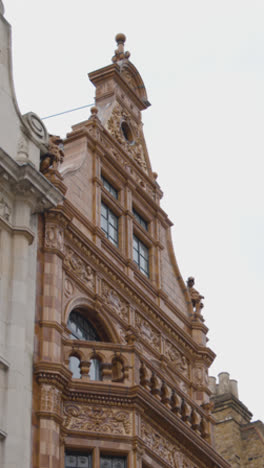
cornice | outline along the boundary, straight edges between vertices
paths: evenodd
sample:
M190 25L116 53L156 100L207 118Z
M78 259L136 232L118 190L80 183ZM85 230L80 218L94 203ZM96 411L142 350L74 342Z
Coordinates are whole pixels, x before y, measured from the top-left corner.
M90 80L96 87L100 82L112 79L114 79L123 90L137 106L139 110L143 110L147 108L150 104L145 102L141 99L136 94L122 77L120 73L120 68L118 64L112 64L101 69L95 71L88 74ZM99 102L104 99L108 96L115 94L114 90L108 94L104 94L102 98L96 98L96 101Z
M28 202L33 205L33 208L36 213L52 207L63 201L63 195L30 163L20 164L12 158L0 147L0 176L3 181L3 183L9 187L13 195L18 195L28 199Z
M33 243L35 236L34 232L32 230L25 226L14 226L1 216L0 217L0 226L8 232L13 236L15 235L19 235L23 236L27 239L29 246Z

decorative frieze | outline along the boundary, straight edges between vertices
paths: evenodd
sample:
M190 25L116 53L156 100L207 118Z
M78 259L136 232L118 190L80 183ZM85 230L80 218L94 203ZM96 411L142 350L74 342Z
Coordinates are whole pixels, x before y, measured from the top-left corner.
M104 300L107 306L111 309L123 320L127 322L129 318L128 304L121 298L119 294L104 282L102 284L102 297Z
M189 368L187 360L185 356L179 352L177 348L173 346L171 342L165 340L164 349L165 347L164 352L165 356L169 359L170 364L176 368L180 372L185 376L188 377L189 372Z
M95 278L95 274L91 267L84 262L68 245L65 249L65 253L64 264L68 270L73 273L87 286L94 289Z
M79 405L70 403L65 405L64 412L64 420L63 424L66 430L102 433L114 435L131 435L132 431L132 417L129 411L104 407L106 406L95 406Z
M176 468L194 468L194 464L182 453L180 447L174 443L173 443L166 437L156 430L154 427L143 420L141 426L141 437L144 442L148 448L162 459L166 463L171 467Z
M136 313L135 318L135 326L141 338L145 341L151 346L155 348L156 350L160 352L160 335L149 322L144 319L139 313Z

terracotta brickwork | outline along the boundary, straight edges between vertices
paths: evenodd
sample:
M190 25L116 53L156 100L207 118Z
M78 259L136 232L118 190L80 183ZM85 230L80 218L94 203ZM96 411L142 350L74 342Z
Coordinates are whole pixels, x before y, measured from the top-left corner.
M252 415L238 398L237 383L233 380L229 380L229 373L221 373L219 376L219 383L216 384L216 378L210 377L210 387L212 391L212 401L214 404L213 414L217 421L214 431L215 437L215 446L217 450L230 464L234 468L244 468L248 467L256 468L260 468L264 466L264 424L260 421L250 422Z
M36 348L34 368L33 447L33 468L64 468L64 453L71 453L73 465L77 453L85 454L83 464L91 457L93 468L99 468L101 456L126 457L127 468L137 467L212 468L229 466L215 451L212 444L212 418L208 382L208 368L216 355L206 346L207 330L201 312L201 297L193 286L195 281L184 283L174 255L170 232L171 222L160 207L161 191L151 167L142 131L141 112L149 106L143 81L124 49L124 35L117 35L118 46L112 64L89 75L96 88L96 103L88 120L74 126L64 143L64 159L59 167L44 159L45 174L65 195L64 202L55 209L47 211L40 221L38 255L38 288L36 326ZM76 339L69 327L72 311L86 327L88 320L93 339ZM100 377L92 377L94 362L100 367Z

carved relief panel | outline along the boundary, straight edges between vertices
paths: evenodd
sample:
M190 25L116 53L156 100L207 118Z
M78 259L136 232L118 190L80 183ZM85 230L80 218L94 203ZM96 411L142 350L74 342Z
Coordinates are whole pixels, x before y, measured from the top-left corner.
M47 412L56 413L60 415L61 411L61 391L59 390L55 387L51 385L46 384L42 384L41 386L40 407L40 411Z
M59 250L59 251L63 252L64 237L64 233L63 228L62 228L56 224L48 224L46 225L45 234L45 247Z
M141 437L144 442L149 449L155 454L159 456L168 466L175 468L195 468L195 466L188 457L183 454L180 447L174 443L171 442L168 437L164 436L149 424L143 420L141 424Z
M110 287L107 283L103 282L102 283L102 297L108 307L116 313L120 318L126 322L128 322L129 318L129 312L128 305L115 290Z
M66 246L65 250L65 254L64 263L65 267L71 272L88 287L94 289L95 285L95 273L92 268L77 255L70 247Z
M131 411L103 406L97 406L67 403L65 404L64 411L64 416L63 425L67 430L74 431L102 433L109 434L129 436L132 435L132 415Z
M160 333L146 320L138 313L136 313L135 316L135 327L139 333L140 337L157 351L160 352Z

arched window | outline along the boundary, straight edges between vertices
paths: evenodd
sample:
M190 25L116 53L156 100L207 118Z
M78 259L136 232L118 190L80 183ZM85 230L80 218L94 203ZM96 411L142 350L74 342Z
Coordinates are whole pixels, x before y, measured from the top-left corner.
M77 311L73 311L70 315L68 320L68 324L67 325L71 332L71 338L73 339L89 341L100 341L100 339L95 329L91 323L79 312Z
M75 310L70 313L67 325L71 332L71 338L76 340L95 341L101 341L99 336L95 328L85 316L79 310ZM101 361L95 356L91 358L90 363L89 376L91 381L98 380L102 380L101 367ZM69 368L73 374L73 378L81 378L80 365L80 360L75 356L71 356L69 360Z

